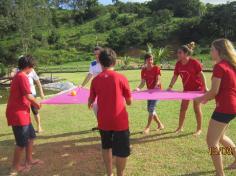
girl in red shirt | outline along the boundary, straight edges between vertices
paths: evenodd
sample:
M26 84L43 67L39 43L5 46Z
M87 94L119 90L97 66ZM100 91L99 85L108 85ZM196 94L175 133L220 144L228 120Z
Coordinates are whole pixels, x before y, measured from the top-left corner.
M208 131L207 136L207 142L210 152L216 171L216 176L224 176L224 173L221 153L222 149L229 152L234 156L235 160L228 168L231 169L236 169L236 147L234 143L230 138L226 136L225 132L228 127L230 121L236 117L236 53L235 49L233 45L229 40L225 39L219 39L212 42L211 55L213 60L216 63L213 70L212 83L211 90L201 97L194 100L199 103L208 101L214 99L216 100L216 107L209 123ZM218 146L223 144L223 148Z
M160 81L161 73L160 68L152 63L154 62L153 57L151 54L146 54L145 57L145 64L147 64L143 68L141 72L141 81L140 85L136 88L136 91L139 91L146 85L148 89L161 89L161 79ZM155 109L156 109L157 100L148 100L147 105L147 109L149 114L148 121L148 122L144 130L144 134L148 134L150 132L150 128L152 120L154 120L157 124L158 125L157 129L160 130L164 129L164 126L160 120L157 114Z
M192 54L192 53L195 46L195 42L189 43L191 44L181 46L178 50L177 54L178 58L178 62L176 64L174 72L174 76L173 76L170 84L168 90L171 90L177 80L178 76L180 76L182 80L183 86L184 91L205 91L207 90L206 85L206 83L204 75L202 71L202 65L196 60L189 56ZM197 122L197 127L196 131L193 135L200 135L202 130L202 113L200 104L195 101L194 100L193 105ZM183 100L181 104L180 112L179 117L179 125L176 131L178 133L183 131L183 127L187 109L188 109L189 104L190 100Z

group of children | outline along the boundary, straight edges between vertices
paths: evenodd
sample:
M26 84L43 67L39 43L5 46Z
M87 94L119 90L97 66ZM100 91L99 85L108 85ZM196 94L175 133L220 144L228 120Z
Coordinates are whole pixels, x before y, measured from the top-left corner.
M195 135L201 135L202 117L201 104L216 98L216 107L210 121L207 136L207 143L209 148L216 147L219 151L219 143L226 147L232 147L235 160L229 167L231 169L236 169L236 156L235 145L231 139L224 134L230 121L236 117L236 52L231 42L226 39L218 39L212 43L211 54L212 58L215 63L213 71L212 82L212 86L210 90L207 89L205 78L202 71L202 65L190 56L193 49L193 44L181 46L177 51L178 61L175 66L174 75L169 86L168 90L172 89L179 75L182 80L184 91L205 91L204 95L194 100L194 109L197 121L197 128ZM132 101L131 92L128 81L124 76L113 70L116 63L116 54L112 49L106 48L107 49L95 48L96 61L91 63L89 73L80 87L83 87L93 77L90 89L90 94L88 104L89 109L94 108L98 123L98 129L101 136L102 150L102 154L108 176L112 176L112 156L116 157L117 176L123 176L126 164L127 158L130 154L130 138L128 116L126 109L126 105L131 105ZM20 171L28 168L27 166L36 163L40 162L40 160L32 161L32 146L35 135L33 128L30 121L29 112L30 103L38 109L41 107L31 94L26 76L32 69L34 65L31 57L24 57L19 63L20 72L14 78L12 82L9 100L7 108L7 114L8 124L12 126L16 141L16 146L13 165L14 170ZM141 84L134 90L139 91L146 84L148 89L162 89L161 82L161 72L159 67L155 65L151 54L146 54L145 59L145 65L142 69L141 74ZM155 111L157 100L148 100L148 108L149 115L147 125L144 130L145 135L149 133L152 120L156 121L158 126L157 129L161 131L164 127ZM179 119L179 125L176 132L182 132L186 112L190 101L183 100L181 104ZM223 164L222 162L221 153L218 155L211 155L216 171L216 176L224 176ZM26 167L20 167L20 156L25 148L26 152ZM95 100L97 100L97 104L95 107Z

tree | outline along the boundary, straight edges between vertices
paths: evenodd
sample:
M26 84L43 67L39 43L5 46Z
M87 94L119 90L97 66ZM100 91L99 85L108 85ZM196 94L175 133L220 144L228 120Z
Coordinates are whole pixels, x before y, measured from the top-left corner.
M204 9L204 4L198 0L167 0L169 1L163 0L153 0L148 3L149 8L154 12L156 12L159 10L164 9L168 9L174 12L174 15L178 17L191 17L198 16L202 15L205 8Z
M41 28L45 27L44 28L49 26L50 22L50 13L47 1L45 0L14 0L16 1L11 1L11 3L10 7L12 12L13 13L9 16L16 26L16 29L20 36L22 46L24 54L28 53L29 47L30 47L30 43L33 37L34 32Z
M48 43L50 44L54 44L58 42L60 38L60 36L57 32L53 30L49 36L48 37Z
M114 50L118 50L118 51L122 49L123 49L124 45L124 36L122 32L118 30L112 30L109 35L107 39L107 43L109 47L113 48Z
M142 37L142 33L137 29L135 28L137 27L131 27L130 29L129 27L124 35L126 46L140 46L138 45L142 44L143 39Z
M170 21L173 16L174 15L172 11L167 9L162 9L164 10L158 10L155 14L155 16L156 22L161 23L166 23Z

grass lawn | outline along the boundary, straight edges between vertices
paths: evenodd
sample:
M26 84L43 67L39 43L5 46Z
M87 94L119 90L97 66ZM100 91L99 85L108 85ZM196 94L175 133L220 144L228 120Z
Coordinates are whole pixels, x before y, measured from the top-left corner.
M153 130L147 137L140 133L143 129L147 121L146 101L135 101L132 106L128 108L129 113L132 149L132 153L127 164L126 175L131 176L198 176L202 175L207 176L214 175L214 169L208 151L205 140L208 122L215 105L212 101L203 107L204 116L203 121L203 134L197 138L192 135L196 127L195 117L192 107L190 107L186 117L185 130L182 134L177 135L173 132L177 126L180 101L163 101L158 104L158 111L161 119L165 125L166 129L162 132L155 131L156 126L153 124ZM93 112L89 111L85 105L53 106L47 106L45 105L40 112L42 117L42 124L45 132L39 135L35 143L34 156L45 161L43 166L33 168L27 175L42 176L101 176L105 175L104 168L100 151L100 140L98 132L91 132L90 129L96 125L95 117L93 116ZM14 141L11 128L6 125L5 114L5 105L0 105L0 175L5 176L9 172L14 146ZM133 89L137 86L140 78L139 71L125 71L123 72L128 78ZM72 74L55 74L55 76L65 78L76 83L81 82L86 73L74 73ZM173 73L166 71L162 73L163 86L167 87ZM236 124L233 120L227 133L236 142ZM234 160L229 156L225 156L224 159L225 166L231 163ZM236 171L226 171L226 176L232 176L236 175ZM209 84L211 75L207 72L206 76ZM181 85L179 81L174 88L181 89Z

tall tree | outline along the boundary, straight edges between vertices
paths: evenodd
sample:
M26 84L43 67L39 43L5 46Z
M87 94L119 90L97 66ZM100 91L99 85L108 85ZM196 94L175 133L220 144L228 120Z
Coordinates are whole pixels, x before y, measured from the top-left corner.
M11 16L11 17L14 22L16 26L16 30L19 32L23 51L24 53L28 53L28 52L30 45L34 32L40 29L44 29L44 31L47 26L48 28L51 21L49 8L48 4L48 1L44 0L13 0L11 6L13 12L14 12Z

